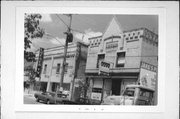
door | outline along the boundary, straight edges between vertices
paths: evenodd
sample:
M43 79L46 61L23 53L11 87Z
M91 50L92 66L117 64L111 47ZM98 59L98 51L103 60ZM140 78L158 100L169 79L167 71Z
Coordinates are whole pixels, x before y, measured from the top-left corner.
M112 79L112 95L120 95L121 84L121 80L119 79Z

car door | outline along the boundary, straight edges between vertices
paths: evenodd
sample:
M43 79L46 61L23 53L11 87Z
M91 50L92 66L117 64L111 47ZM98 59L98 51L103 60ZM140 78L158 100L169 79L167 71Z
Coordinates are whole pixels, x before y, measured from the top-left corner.
M44 92L40 94L39 97L40 100L45 101L45 100L47 93Z
M140 87L139 91L139 95L137 99L137 105L150 105L151 103L150 96L150 92L148 90L144 89L141 89Z
M55 104L55 94L53 93L51 93L49 99L49 100L51 104Z

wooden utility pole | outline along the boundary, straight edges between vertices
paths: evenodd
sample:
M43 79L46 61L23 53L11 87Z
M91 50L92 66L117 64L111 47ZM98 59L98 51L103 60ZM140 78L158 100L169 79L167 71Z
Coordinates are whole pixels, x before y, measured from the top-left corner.
M71 18L70 19L69 25L67 30L68 31L64 33L67 35L66 38L64 49L64 54L62 66L61 74L59 86L59 90L62 91L63 87L63 83L64 75L66 64L66 57L67 53L68 43L69 42L68 39L69 36L67 36L71 33L71 29L72 15L71 14L67 15Z

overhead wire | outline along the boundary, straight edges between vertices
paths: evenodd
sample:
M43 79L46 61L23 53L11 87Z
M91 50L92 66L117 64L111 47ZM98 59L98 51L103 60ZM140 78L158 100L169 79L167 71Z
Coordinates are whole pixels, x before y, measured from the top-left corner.
M71 28L72 31L80 33L84 35L90 36L91 37L95 37L93 36L79 30ZM57 14L56 13L57 18L61 21L62 21L62 23L68 27L69 29L69 27L61 17Z
M64 23L64 26L65 24L67 28L68 27L69 29L69 27L64 21L61 17L60 18L58 14L56 14L57 18Z
M54 39L59 42L62 46L66 46L54 36L48 33L45 34L45 35L50 37Z

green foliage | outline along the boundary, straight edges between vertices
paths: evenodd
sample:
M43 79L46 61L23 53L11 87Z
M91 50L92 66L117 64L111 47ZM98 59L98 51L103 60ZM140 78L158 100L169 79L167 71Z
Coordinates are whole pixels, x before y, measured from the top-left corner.
M25 67L24 71L25 69L25 76L28 76L29 78L29 82L31 83L35 83L36 71L33 67L34 66L29 66Z
M85 98L86 96L87 91L89 87L89 83L86 81L80 80L82 81L78 81L80 92L81 97Z
M31 49L32 39L37 38L42 38L44 33L44 30L43 29L39 27L39 22L42 17L40 14L25 14L24 27L24 59L29 62L34 62L35 60L35 55L33 52L29 51L30 47Z
M41 20L42 16L39 14L25 14L24 23L24 59L25 67L24 65L25 76L28 76L29 77L29 81L27 82L31 82L29 83L33 84L35 83L36 71L33 67L33 64L31 64L31 63L35 62L35 57L36 57L34 53L29 50L31 48L32 40L35 40L35 38L42 38L44 33L44 30L39 27L40 18ZM28 65L30 64L32 65Z

